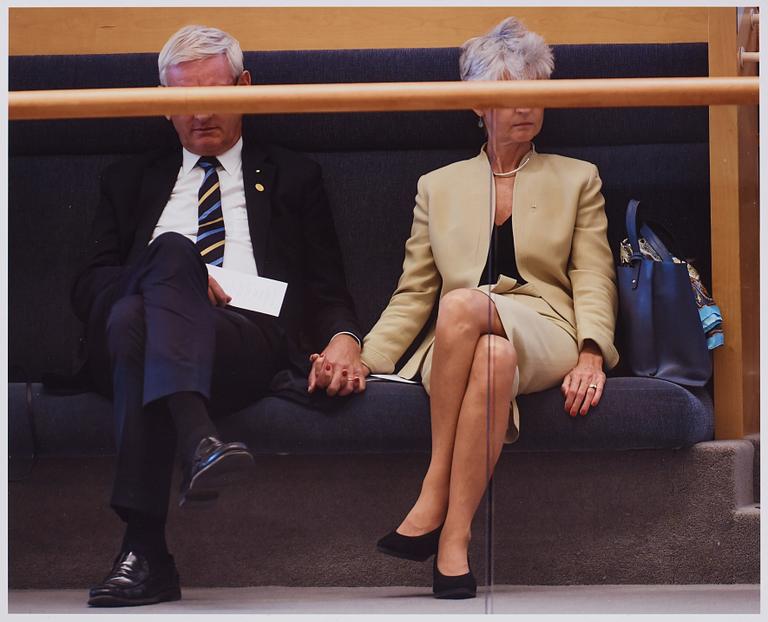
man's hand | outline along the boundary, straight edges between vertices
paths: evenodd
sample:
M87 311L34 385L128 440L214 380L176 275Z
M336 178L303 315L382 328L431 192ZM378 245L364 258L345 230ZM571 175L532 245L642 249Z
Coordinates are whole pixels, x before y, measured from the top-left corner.
M212 305L223 307L231 301L231 297L225 292L214 278L209 275L208 278L208 297Z
M591 406L596 406L601 398L606 379L603 369L603 358L599 347L588 339L579 355L578 364L565 377L560 389L565 397L565 411L574 418L578 413L585 417Z
M346 334L339 334L333 337L322 353L314 353L309 357L312 364L308 379L308 392L312 393L317 389L325 389L328 396L343 396L364 391L366 386L365 377L369 372L360 359L360 346L354 338Z

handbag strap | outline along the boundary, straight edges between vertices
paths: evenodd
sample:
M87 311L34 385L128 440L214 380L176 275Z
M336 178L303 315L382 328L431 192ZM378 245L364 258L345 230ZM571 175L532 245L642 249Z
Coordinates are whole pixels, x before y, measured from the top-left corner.
M637 220L637 213L639 205L639 201L634 199L630 199L626 212L626 228L631 248L632 254L630 258L630 264L637 260L642 260L638 239Z

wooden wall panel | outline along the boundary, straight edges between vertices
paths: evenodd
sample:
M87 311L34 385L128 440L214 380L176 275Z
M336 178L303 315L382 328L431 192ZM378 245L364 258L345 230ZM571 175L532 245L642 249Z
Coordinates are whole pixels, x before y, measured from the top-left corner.
M716 106L710 108L710 161L712 265L713 294L722 311L725 345L715 351L715 435L717 439L739 438L759 430L759 240L757 124L757 107ZM736 8L711 8L709 21L710 39L709 67L711 76L739 76Z
M610 7L568 7L509 8L489 7L301 7L165 8L9 8L9 54L15 55L144 52L158 51L170 34L185 24L198 23L220 27L236 36L244 48L254 50L456 46L472 36L482 33L506 16L515 15L524 20L529 28L542 34L549 43L674 42L698 42L707 40L707 12L705 8L681 7L614 8Z
M759 108L755 106L738 106L739 187L740 253L742 279L741 288L743 381L744 393L743 434L759 432L760 396L760 300L759 213L760 205L759 168L759 127L758 118ZM749 52L759 50L758 29L751 26L751 12L748 8L742 15L737 36L737 44ZM758 63L746 63L740 70L740 75L758 76Z

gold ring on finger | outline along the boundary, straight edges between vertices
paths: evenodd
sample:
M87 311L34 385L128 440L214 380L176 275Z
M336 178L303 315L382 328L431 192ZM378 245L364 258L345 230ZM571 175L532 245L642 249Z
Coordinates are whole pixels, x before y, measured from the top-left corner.
M593 383L588 386L589 389L592 389L596 390L598 389L598 385Z

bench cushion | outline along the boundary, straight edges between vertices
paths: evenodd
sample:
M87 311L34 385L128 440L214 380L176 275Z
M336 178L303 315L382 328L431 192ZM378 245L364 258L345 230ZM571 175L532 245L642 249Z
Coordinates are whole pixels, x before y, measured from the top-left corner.
M279 397L269 397L219 421L223 437L245 441L257 453L273 454L278 453L320 454L327 453L380 453L430 450L429 400L421 386L387 382L370 382L365 393L341 399L321 400L319 408L310 408ZM506 447L510 451L580 451L683 447L713 439L712 404L705 390L690 391L668 382L653 379L609 377L602 402L585 417L570 418L563 410L563 399L558 388L520 397L521 436L519 441ZM92 393L69 396L55 396L45 393L41 385L32 384L32 405L38 452L43 455L114 454L111 406L107 399ZM24 441L16 453L29 447L27 413L24 407L25 383L12 383L10 387L12 444Z

